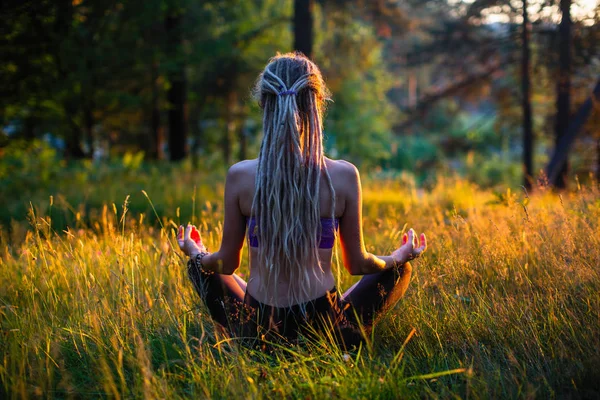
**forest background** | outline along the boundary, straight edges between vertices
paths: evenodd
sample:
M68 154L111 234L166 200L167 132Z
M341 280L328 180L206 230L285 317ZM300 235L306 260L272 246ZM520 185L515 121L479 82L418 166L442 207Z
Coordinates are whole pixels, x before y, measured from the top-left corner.
M549 398L597 398L600 394L600 202L598 179L600 172L600 6L596 1L546 0L281 0L145 0L6 0L0 3L0 336L0 398L62 397L209 398L396 398L400 397ZM327 339L270 355L241 349L220 335L186 279L182 259L173 241L176 225L190 221L198 225L210 250L221 241L223 184L227 167L237 160L256 157L261 138L261 113L250 93L257 76L273 54L294 50L309 54L321 68L333 95L326 116L324 137L328 156L350 160L360 168L364 191L364 226L368 252L388 255L408 227L427 232L431 248L417 263L407 297L381 321L363 348L349 354L329 345ZM354 283L337 256L333 265L340 291ZM247 252L238 273L247 276Z
M0 81L0 177L2 194L20 193L27 199L41 186L57 184L56 176L67 166L90 166L70 161L87 157L94 165L123 164L133 168L151 160L179 161L190 156L194 166L217 170L243 158L256 157L261 136L261 115L250 93L258 73L273 54L299 49L311 55L321 67L333 94L324 127L328 155L350 160L366 171L414 177L419 184L433 183L436 176L458 174L484 186L529 184L539 178L557 151L568 161L559 178L551 177L552 183L562 187L576 176L583 181L600 169L600 137L597 112L579 121L585 126L570 130L575 139L557 145L585 100L597 108L592 91L600 73L598 7L596 1L530 1L524 25L523 2L491 0L469 2L444 0L395 2L350 0L294 1L107 1L70 1L6 1L2 6ZM1 219L9 222L8 212ZM87 179L80 170L79 179Z

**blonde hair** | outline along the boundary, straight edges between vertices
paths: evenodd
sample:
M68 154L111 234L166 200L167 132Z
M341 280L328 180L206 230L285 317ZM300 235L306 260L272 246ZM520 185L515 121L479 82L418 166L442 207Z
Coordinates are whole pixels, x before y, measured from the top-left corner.
M309 299L311 286L323 277L318 251L321 231L319 194L320 190L321 170L325 174L332 198L331 217L334 218L335 202L335 192L325 164L322 135L322 117L329 94L318 67L301 53L286 53L272 58L258 78L254 93L263 109L263 127L264 135L260 149L252 210L252 215L256 218L257 234L259 244L257 268L263 278L265 292L270 294L270 304L278 306L278 283L282 277L289 283L288 296L291 305L298 304Z

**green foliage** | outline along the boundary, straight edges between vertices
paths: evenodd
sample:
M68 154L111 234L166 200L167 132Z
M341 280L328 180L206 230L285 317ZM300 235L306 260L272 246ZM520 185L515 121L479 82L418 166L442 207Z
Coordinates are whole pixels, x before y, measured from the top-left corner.
M153 136L168 133L168 111L172 109L168 95L177 71L185 71L187 94L187 119L192 153L212 168L222 168L224 153L250 158L256 155L260 138L260 113L248 96L255 78L271 55L292 50L293 1L229 1L162 0L105 2L98 0L65 1L8 1L3 8L2 42L3 57L0 63L0 130L17 127L15 134L0 136L0 147L16 137L39 138L48 132L66 140L66 155L81 156L99 142L114 155L144 153L148 160L162 153ZM415 174L420 183L437 174L459 172L486 186L515 183L521 149L519 77L513 54L519 47L517 25L494 27L478 24L477 19L494 1L479 1L471 3L441 1L377 2L339 0L315 3L315 60L322 69L333 98L324 126L328 155L347 159L364 167L395 168ZM536 171L551 151L556 82L552 52L553 36L534 33L532 38L533 68L538 83L533 86L534 130L536 134ZM596 28L575 24L573 96L574 107L589 96L589 84L598 74ZM446 88L499 59L503 61L495 74L442 94ZM573 172L588 175L594 149L584 143L587 152L572 151ZM392 138L395 123L414 117L421 122L408 138ZM416 111L407 106L408 76L413 77L416 100L434 98ZM466 166L463 160L469 151L476 151L480 168ZM596 117L588 121L587 132L596 137ZM171 16L179 18L177 29L169 30L166 23ZM89 173L82 169L73 179L83 182ZM41 180L46 180L54 173L49 169ZM441 99L434 99L441 89Z
M144 152L138 152L134 154L129 152L127 152L123 157L123 166L124 168L132 171L136 171L140 169L142 161L143 161L144 157Z
M290 35L287 29L291 8L282 7L282 3L273 0L259 3L235 0L223 2L195 2L187 0L173 0L127 1L114 3L91 0L58 3L48 1L36 2L27 0L22 4L12 3L6 6L7 17L3 32L3 48L9 50L0 65L0 77L4 90L0 105L1 123L22 122L19 134L32 137L49 131L66 139L68 154L79 156L78 148L92 146L95 139L127 144L136 143L134 151L144 150L154 157L155 143L140 138L150 136L152 112L157 111L163 126L167 125L166 113L171 107L165 95L172 85L173 73L185 67L189 92L190 125L194 134L198 134L198 125L205 119L225 120L224 109L241 108L251 84L266 61L278 50L289 50ZM166 18L181 16L176 32L167 32ZM239 94L236 104L222 104L222 99L233 91ZM236 119L243 120L244 110L235 110ZM173 40L173 35L180 35L184 40ZM27 46L22 43L38 43L37 47Z
M177 166L166 164L150 164L143 161L144 152L127 153L122 157L116 157L107 162L95 163L90 160L69 164L57 157L56 152L41 141L30 143L14 141L8 148L1 149L0 166L0 197L5 201L0 211L0 226L9 227L12 220L21 221L27 219L32 210L36 213L52 213L53 226L57 231L87 223L97 215L97 211L105 205L122 204L124 199L129 196L129 208L134 215L144 214L154 223L158 223L142 190L160 199L157 209L161 214L168 212L173 215L180 204L198 198L197 206L216 200L218 194L213 188L221 175L208 172L208 162L203 172L191 173L191 160ZM183 220L191 220L198 210L194 208L181 210L180 215Z
M413 171L422 175L436 169L442 161L442 151L438 145L427 138L423 136L405 136L396 139L396 143L397 148L395 153L390 161L390 166L395 169Z
M361 21L351 18L348 14L339 11L327 14L327 20L323 22L325 29L316 59L323 69L327 82L333 93L333 102L330 106L325 123L325 134L329 151L342 158L346 158L359 165L372 166L390 157L391 130L397 111L391 101L387 98L387 94L394 85L394 81L384 62L382 45L377 39L372 28Z
M502 156L498 154L494 154L487 156L471 153L467 156L466 169L466 175L474 182L481 186L490 187L500 184L511 187L518 187L522 181L522 174L521 167L518 162Z
M334 94L334 102L327 117L325 134L330 151L334 151L340 158L346 158L359 165L368 166L373 166L390 157L390 142L394 108L384 95L387 91L386 82L383 77L376 75L379 73L383 75L384 71L373 71L355 79L350 79L345 81L338 92Z
M47 188L58 177L61 170L65 163L59 159L54 149L44 142L40 140L27 141L23 140L15 140L9 142L8 146L0 149L0 197L7 199L15 195L24 196L28 196L35 192L40 188Z

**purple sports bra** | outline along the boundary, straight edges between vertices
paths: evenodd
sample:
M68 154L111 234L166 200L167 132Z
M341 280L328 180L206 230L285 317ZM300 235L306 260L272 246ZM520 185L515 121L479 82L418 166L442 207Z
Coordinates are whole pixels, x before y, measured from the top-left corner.
M339 226L339 219L321 218L321 235L319 243L319 249L329 249L333 248L337 231ZM255 217L246 217L247 230L247 234L250 246L255 248L259 246L257 233L256 230L256 221Z

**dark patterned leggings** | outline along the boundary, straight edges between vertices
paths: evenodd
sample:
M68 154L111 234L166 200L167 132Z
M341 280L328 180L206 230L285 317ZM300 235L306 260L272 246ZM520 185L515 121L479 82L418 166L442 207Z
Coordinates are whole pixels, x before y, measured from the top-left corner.
M188 264L188 275L198 293L208 308L212 318L226 329L231 336L245 339L245 343L255 344L257 339L264 341L281 341L296 342L300 336L309 337L315 333L330 329L336 342L344 348L358 345L363 339L364 334L368 334L379 317L396 304L406 291L411 277L411 265L407 263L399 269L390 269L374 274L366 275L340 297L334 288L325 295L310 302L285 308L278 308L262 304L246 293L246 282L237 275L225 275L203 271L192 260Z

